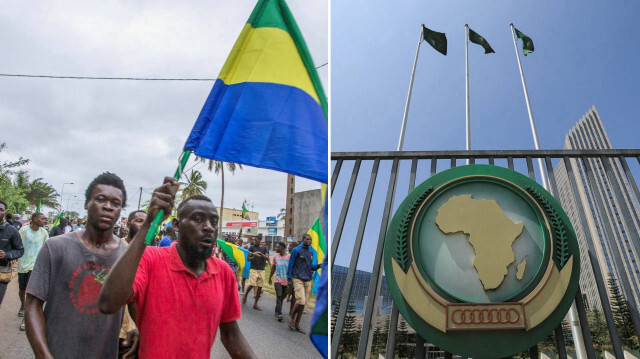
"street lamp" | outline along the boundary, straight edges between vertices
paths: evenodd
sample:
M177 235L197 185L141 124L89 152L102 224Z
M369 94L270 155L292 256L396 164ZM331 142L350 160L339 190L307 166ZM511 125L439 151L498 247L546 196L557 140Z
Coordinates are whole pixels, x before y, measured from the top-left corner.
M60 196L60 207L62 204L62 198L64 191L64 187L66 184L70 184L72 185L75 183L63 183L62 190Z
M68 199L67 205L65 211L66 212L68 212L69 203L72 197L78 197L75 195L71 195Z

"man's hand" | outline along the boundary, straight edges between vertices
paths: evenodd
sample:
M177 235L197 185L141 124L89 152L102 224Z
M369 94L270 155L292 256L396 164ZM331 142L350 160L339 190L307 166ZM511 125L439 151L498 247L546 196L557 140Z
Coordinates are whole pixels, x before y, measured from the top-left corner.
M163 221L170 215L173 208L175 197L179 187L179 182L171 177L165 177L162 186L156 188L152 196L147 215L145 220L146 224L151 224L160 209L164 211Z
M0 251L0 259L4 259L5 257L5 252L1 250Z
M270 277L268 283L269 285L273 285L272 284L273 280L272 282L272 277Z
M122 344L124 346L130 346L130 349L123 355L122 359L132 359L137 358L137 355L139 343L139 339L140 337L138 329L133 329L127 333L126 337Z

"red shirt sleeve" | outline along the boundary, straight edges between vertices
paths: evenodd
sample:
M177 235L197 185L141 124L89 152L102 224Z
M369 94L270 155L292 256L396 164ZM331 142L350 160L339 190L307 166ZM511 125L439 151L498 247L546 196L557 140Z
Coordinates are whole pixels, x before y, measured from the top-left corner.
M223 306L223 310L221 318L221 323L228 323L241 319L241 307L237 288L237 284L235 274L228 265L220 265L221 273L224 277L223 283L224 283L225 302Z

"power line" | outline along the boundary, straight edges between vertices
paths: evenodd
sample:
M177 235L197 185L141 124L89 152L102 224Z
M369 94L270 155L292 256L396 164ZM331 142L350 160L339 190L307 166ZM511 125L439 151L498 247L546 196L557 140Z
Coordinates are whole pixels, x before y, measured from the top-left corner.
M141 81L215 81L217 78L158 78L136 77L109 77L77 76L67 76L45 75L19 74L8 74L0 73L0 77L8 77L31 78L56 79L88 80L118 80ZM329 64L328 62L316 67L317 70Z

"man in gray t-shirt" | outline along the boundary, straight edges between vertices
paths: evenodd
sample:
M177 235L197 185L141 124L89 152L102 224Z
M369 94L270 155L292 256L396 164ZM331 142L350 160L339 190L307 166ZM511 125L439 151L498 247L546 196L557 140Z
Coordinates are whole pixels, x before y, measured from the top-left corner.
M46 303L44 310L47 343L54 358L117 358L118 340L123 314L122 309L113 315L104 315L98 311L98 296L105 278L115 262L126 249L127 245L122 240L116 249L106 254L94 253L83 245L76 232L72 232L46 240L37 258L26 292Z
M121 210L126 204L126 191L121 179L114 174L107 172L95 178L88 187L85 196L85 207L87 211L87 225L85 230L79 230L55 237L47 240L39 253L26 290L25 317L27 336L35 356L39 358L74 359L114 359L118 357L119 333L122 322L123 310L110 315L102 314L98 308L98 297L106 276L116 261L129 246L113 234L113 227L120 217ZM132 350L134 354L137 349L137 338L133 337Z

